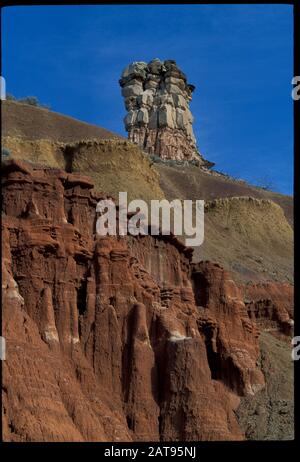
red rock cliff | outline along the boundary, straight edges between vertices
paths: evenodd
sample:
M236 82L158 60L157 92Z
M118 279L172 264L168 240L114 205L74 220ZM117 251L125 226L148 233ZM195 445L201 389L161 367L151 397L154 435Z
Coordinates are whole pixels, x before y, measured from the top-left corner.
M286 283L281 283L265 282L267 283L248 284L243 287L243 291L246 305L249 317L256 320L260 327L283 334L288 336L292 335L294 324L294 295L293 286Z
M9 441L32 441L237 440L245 438L234 415L241 395L257 393L264 385L264 377L256 365L259 353L257 324L254 316L249 316L242 291L222 268L208 261L191 265L191 251L171 237L95 237L96 204L101 195L95 193L88 178L52 169L35 169L22 162L10 161L3 167L3 330L7 343L7 359L4 363L3 386L4 440Z

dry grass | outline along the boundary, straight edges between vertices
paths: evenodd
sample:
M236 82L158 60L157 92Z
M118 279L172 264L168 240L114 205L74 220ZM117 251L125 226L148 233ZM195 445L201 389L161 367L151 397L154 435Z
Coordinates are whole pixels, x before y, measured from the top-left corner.
M293 231L285 216L281 206L269 200L257 199L250 197L235 197L212 200L206 203L205 226L205 237L204 244L199 248L195 250L194 259L213 259L234 273L236 279L242 281L269 280L293 282Z
M121 139L122 137L101 127L89 124L61 114L48 110L44 108L36 107L12 101L2 101L1 107L2 117L2 135L5 136L21 137L25 139L33 140L44 139L69 143L80 139L87 138L107 139L115 137Z
M142 199L148 202L152 199L160 199L164 198L164 194L159 185L159 175L146 156L134 145L128 141L114 140L106 140L96 141L91 140L75 143L66 150L69 161L69 169L73 172L80 172L90 176L93 180L96 188L109 194L117 198L120 191L126 191L128 194L128 200L137 199Z
M156 167L160 174L160 184L168 199L180 198L185 199L197 199L210 200L225 197L237 197L244 196L271 200L279 204L283 209L289 223L293 224L293 199L292 197L254 187L245 182L235 181L224 176L216 176L209 173L205 172L194 166L182 167L169 166L157 163Z
M100 140L82 140L68 144L43 139L37 140L29 140L19 137L5 136L3 140L3 147L8 148L14 158L28 161L41 166L60 168L69 172L80 173L91 177L96 189L117 198L120 191L127 191L129 200L136 199L142 199L148 202L152 199L161 199L165 197L159 185L159 175L147 157L133 144L125 140L110 139Z
M3 138L2 145L9 150L13 158L28 161L35 164L64 169L65 167L65 162L63 154L64 144L45 139L35 140L28 140L20 137L6 136Z

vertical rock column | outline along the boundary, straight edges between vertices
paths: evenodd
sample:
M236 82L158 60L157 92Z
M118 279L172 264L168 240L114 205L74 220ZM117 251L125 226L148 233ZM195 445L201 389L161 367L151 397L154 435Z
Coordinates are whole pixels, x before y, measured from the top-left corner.
M157 155L163 159L184 160L193 160L198 161L199 165L209 165L198 152L192 126L193 118L189 108L189 104L195 87L187 83L186 76L177 66L175 61L167 60L163 62L157 58L148 63L142 62L135 62L126 67L119 82L121 86L127 112L124 121L129 140L137 144L145 151L152 155Z

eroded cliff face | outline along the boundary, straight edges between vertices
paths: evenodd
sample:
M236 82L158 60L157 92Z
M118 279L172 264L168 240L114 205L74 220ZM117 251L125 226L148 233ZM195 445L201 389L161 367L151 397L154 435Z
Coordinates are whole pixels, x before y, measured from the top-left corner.
M249 317L256 320L260 328L279 334L283 334L288 337L292 335L294 327L294 293L293 288L290 284L284 283L274 283L270 282L266 283L248 284L243 287L244 299Z
M24 162L11 160L3 165L3 211L2 215L3 269L3 331L7 344L7 359L4 363L3 384L3 406L4 440L9 441L144 441L239 440L245 438L234 414L243 395L252 396L265 386L264 376L257 366L259 352L257 323L245 305L243 292L220 266L209 262L191 264L191 251L173 237L164 236L114 237L95 236L96 204L103 194L95 192L89 178L55 169L36 169Z

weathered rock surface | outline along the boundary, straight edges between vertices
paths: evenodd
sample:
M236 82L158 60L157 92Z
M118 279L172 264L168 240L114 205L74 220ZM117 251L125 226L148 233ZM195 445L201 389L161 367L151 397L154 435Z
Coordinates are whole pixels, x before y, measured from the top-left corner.
M250 396L241 398L241 403L236 413L241 427L243 428L247 439L256 440L287 440L294 439L294 365L291 356L291 352L290 343L286 343L282 335L279 339L274 337L274 331L262 331L260 337L260 352L259 363L266 380L266 387L253 397Z
M259 354L257 321L248 315L242 291L220 266L207 262L191 265L192 252L173 237L164 236L114 237L95 237L96 202L102 195L95 192L89 178L55 169L35 169L22 161L9 161L3 167L3 332L7 342L7 359L4 363L3 400L4 440L9 441L45 441L218 440L237 440L245 438L234 414L242 396L252 396L264 388L264 376L256 364Z
M175 61L171 60L162 61L155 59L148 63L142 62L135 62L126 67L122 74L120 82L127 112L124 121L129 140L137 144L144 150L150 154L159 156L163 159L186 160L194 160L200 165L210 165L199 154L196 144L196 140L192 129L193 119L189 106L194 89L193 85L188 84L185 74L179 69Z
M198 323L204 331L209 363L212 371L212 378L221 379L225 384L239 395L248 394L253 395L264 387L264 381L261 371L257 369L256 360L259 354L258 342L254 341L259 336L256 324L249 317L239 289L227 272L222 269L219 265L207 262L192 265L192 278L196 302L201 314Z
M294 324L294 291L292 285L284 283L274 283L270 282L268 283L248 284L243 287L244 299L249 317L256 320L260 328L281 333L288 336L292 335Z

